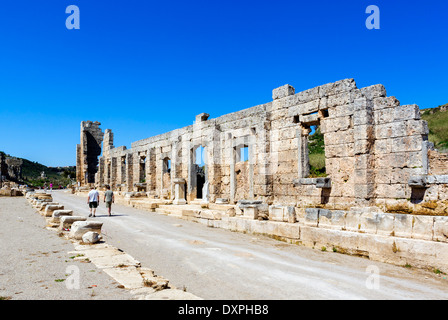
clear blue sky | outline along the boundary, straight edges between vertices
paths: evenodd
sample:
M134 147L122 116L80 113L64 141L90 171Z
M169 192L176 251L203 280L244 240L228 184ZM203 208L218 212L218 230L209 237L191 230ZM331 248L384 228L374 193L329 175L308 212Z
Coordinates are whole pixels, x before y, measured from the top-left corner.
M103 130L109 128L115 133L115 146L129 146L135 141L191 124L196 114L207 112L213 117L271 101L272 89L287 83L294 86L297 92L346 78L354 78L359 88L379 83L384 84L389 95L395 96L404 104L417 103L422 109L448 103L448 1L382 1L376 0L318 1L214 1L88 0L62 0L28 1L3 1L0 7L0 150L50 166L76 165L76 145L79 141L80 122L84 120L101 121ZM365 25L367 6L372 4L380 8L380 30L368 30ZM73 4L80 8L80 30L67 30L65 8Z

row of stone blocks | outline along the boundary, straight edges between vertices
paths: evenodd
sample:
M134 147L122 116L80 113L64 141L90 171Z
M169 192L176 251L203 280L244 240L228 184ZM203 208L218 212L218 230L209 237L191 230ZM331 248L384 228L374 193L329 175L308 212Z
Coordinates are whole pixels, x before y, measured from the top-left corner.
M64 206L56 202L53 202L51 194L39 193L27 193L26 197L37 211L43 216L48 219L49 224L54 227L56 227L61 231L70 231L68 237L75 240L81 240L86 243L95 243L100 239L102 224L102 222L94 221L88 221L86 217L82 216L74 216L72 210L65 210Z
M418 215L394 213L383 212L378 207L354 207L349 210L332 210L320 208L305 208L303 213L297 213L295 207L276 205L270 206L264 205L259 201L240 201L238 207L242 212L242 217L257 220L260 216L260 212L268 210L268 219L272 221L295 223L299 223L307 226L326 229L383 235L388 236L419 239L422 240L442 242L448 242L448 216L440 216Z

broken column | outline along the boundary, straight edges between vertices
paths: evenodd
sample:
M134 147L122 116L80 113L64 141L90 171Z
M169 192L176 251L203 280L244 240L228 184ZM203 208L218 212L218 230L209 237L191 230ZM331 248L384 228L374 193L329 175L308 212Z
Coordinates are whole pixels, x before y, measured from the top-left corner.
M92 232L96 232L101 235L101 229L103 224L102 222L94 221L77 221L72 224L72 226L69 235L70 238L77 240L81 240L83 235L87 232L92 231Z
M71 216L61 216L60 219L60 224L59 228L60 230L67 229L71 228L72 224L77 221L86 221L87 219L87 217L79 216L75 216L69 215Z

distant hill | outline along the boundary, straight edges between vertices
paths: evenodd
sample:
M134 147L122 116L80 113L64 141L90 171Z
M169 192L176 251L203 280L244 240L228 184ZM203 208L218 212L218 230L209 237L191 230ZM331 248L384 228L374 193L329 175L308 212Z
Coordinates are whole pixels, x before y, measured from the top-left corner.
M26 184L30 186L37 187L43 187L45 183L48 186L51 182L55 187L60 185L65 186L71 183L76 177L76 166L62 167L48 167L40 163L31 161L27 159L15 157L22 160L22 179L21 183ZM14 156L9 155L2 151L0 151L0 154L4 154L7 159ZM44 177L42 177L42 172L44 173Z
M433 142L436 148L443 152L448 152L448 104L444 104L435 108L421 110L422 114L421 119L428 121L429 133L428 139Z

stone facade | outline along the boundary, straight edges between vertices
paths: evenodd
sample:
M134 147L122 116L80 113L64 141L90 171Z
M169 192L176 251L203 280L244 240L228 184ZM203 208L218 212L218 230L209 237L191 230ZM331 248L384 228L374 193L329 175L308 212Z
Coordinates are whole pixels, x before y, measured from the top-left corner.
M131 148L113 146L113 133L108 128L103 135L98 123L89 121L81 123L81 143L78 147L77 178L81 185L95 182L98 186L111 185L113 189L125 192L143 192L148 198L174 200L178 203L200 200L205 203L225 202L236 205L241 200L252 201L260 213L271 211L287 216L290 208L317 208L333 210L348 210L353 207L379 207L386 211L400 213L404 206L412 211L420 204L429 201L445 201L448 197L447 172L431 169L431 159L441 159L428 141L428 124L421 119L418 105L403 105L394 97L387 96L384 86L376 85L358 89L353 79L346 79L297 93L292 86L286 85L273 90L271 102L212 119L205 113L199 114L192 125L132 143ZM324 137L326 177L310 177L309 138L313 126L319 126ZM103 156L96 162L101 150L99 146L104 136ZM436 164L437 168L443 168L444 164Z

